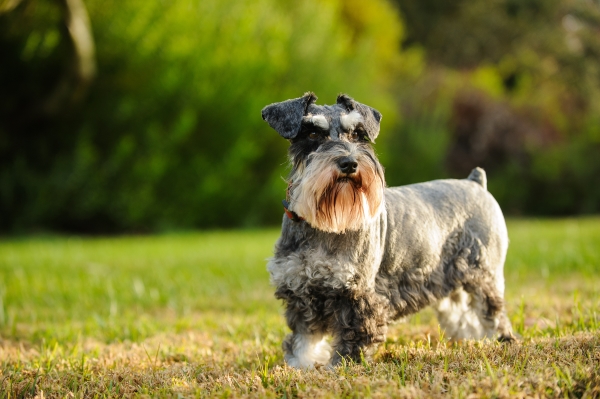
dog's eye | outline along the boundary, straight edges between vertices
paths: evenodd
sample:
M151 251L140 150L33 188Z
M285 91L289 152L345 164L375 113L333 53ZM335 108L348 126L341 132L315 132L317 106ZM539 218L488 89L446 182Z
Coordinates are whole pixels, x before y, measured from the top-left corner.
M309 136L308 134L309 139L314 140L318 139L319 135L319 134L315 132L311 132L310 134L309 132Z
M351 139L354 141L358 141L367 143L371 141L370 140L368 136L364 130L360 127L353 131L351 135Z

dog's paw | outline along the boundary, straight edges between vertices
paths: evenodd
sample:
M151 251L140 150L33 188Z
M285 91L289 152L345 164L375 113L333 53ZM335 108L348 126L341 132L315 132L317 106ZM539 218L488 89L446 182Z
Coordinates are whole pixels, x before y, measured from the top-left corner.
M511 333L500 335L497 340L502 343L513 343L517 342L521 340L521 336L520 335L513 332L509 332Z
M285 361L287 366L298 369L313 369L317 368L326 367L329 365L328 359L325 361L316 361L311 359L303 358L295 357L297 356L285 355Z
M287 355L286 353L285 357L285 361L286 365L293 368L302 369L307 369L313 367L313 365L312 364L308 364L302 361L296 357L292 355Z
M315 368L315 366L325 366L330 364L331 353L332 349L328 342L324 338L322 340L316 343L312 342L309 340L298 340L296 344L293 348L294 353L286 353L285 357L285 361L288 366L301 369L308 369Z
M321 365L325 365L329 364L331 356L332 349L329 343L324 339L316 345L314 350L313 355L314 362Z

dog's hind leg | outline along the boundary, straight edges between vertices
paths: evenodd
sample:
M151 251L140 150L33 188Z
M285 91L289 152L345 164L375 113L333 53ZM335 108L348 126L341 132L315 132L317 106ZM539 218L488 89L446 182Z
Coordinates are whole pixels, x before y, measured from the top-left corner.
M451 340L474 339L484 338L489 331L481 323L478 313L472 307L472 296L461 287L452 292L449 296L439 301L434 307L436 311L439 323L443 330L446 337Z
M504 282L503 269L505 257L505 253L499 257L495 257L496 262L489 261L496 267L485 268L481 270L473 271L468 281L464 286L465 291L469 293L471 297L471 301L470 306L478 317L481 324L484 328L484 337L489 338L497 337L500 342L510 342L516 339L513 333L511 324L506 314L504 298Z
M494 287L486 286L475 286L467 284L465 287L461 287L452 292L449 296L439 301L435 307L440 325L444 330L447 337L451 340L493 338L499 333L499 341L511 341L515 339L510 322L506 315L502 297Z
M498 339L503 342L509 342L515 340L512 330L511 324L506 314L504 305L503 290L499 290L496 284L489 284L481 283L475 286L467 285L464 287L470 294L472 299L470 306L477 315L481 324L484 328L484 336L488 338L496 337L499 333Z
M500 341L509 341L514 340L511 324L505 313L503 296L504 292L504 285L503 268L506 250L506 245L497 240L500 244L494 248L485 248L477 237L467 231L456 234L447 247L445 269L446 285L453 288L449 295L438 302L434 307L437 312L439 322L447 337L452 340L494 338L498 333Z
M493 282L491 286L487 291L487 296L497 298L494 300L497 304L495 306L495 318L497 319L496 328L498 334L498 340L501 342L512 342L518 339L513 333L512 326L506 312L504 297L505 290L504 267L506 256L506 245L501 252L501 255L496 257L494 272L494 275L492 279ZM479 318L487 316L484 313Z
M511 323L504 308L499 316L499 322L498 329L499 335L498 340L501 342L512 342L517 340L517 336L513 332Z

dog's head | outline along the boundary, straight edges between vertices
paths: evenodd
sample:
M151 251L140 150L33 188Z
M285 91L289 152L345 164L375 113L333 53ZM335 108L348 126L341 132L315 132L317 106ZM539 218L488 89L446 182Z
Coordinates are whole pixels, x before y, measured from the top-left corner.
M292 170L288 179L288 191L289 209L303 218L313 227L327 232L342 233L348 230L358 230L379 215L383 202L384 177L382 168L371 146L379 132L381 115L377 110L360 103L345 95L339 95L335 105L315 106L317 97L310 91L302 97L272 104L262 109L262 117L270 126L291 143L289 152Z

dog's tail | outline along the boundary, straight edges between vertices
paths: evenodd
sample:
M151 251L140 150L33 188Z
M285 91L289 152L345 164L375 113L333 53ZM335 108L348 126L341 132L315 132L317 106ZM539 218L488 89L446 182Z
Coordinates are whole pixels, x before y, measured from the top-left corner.
M487 180L485 171L481 168L477 167L472 170L467 179L475 182L479 184L485 189L487 190Z

